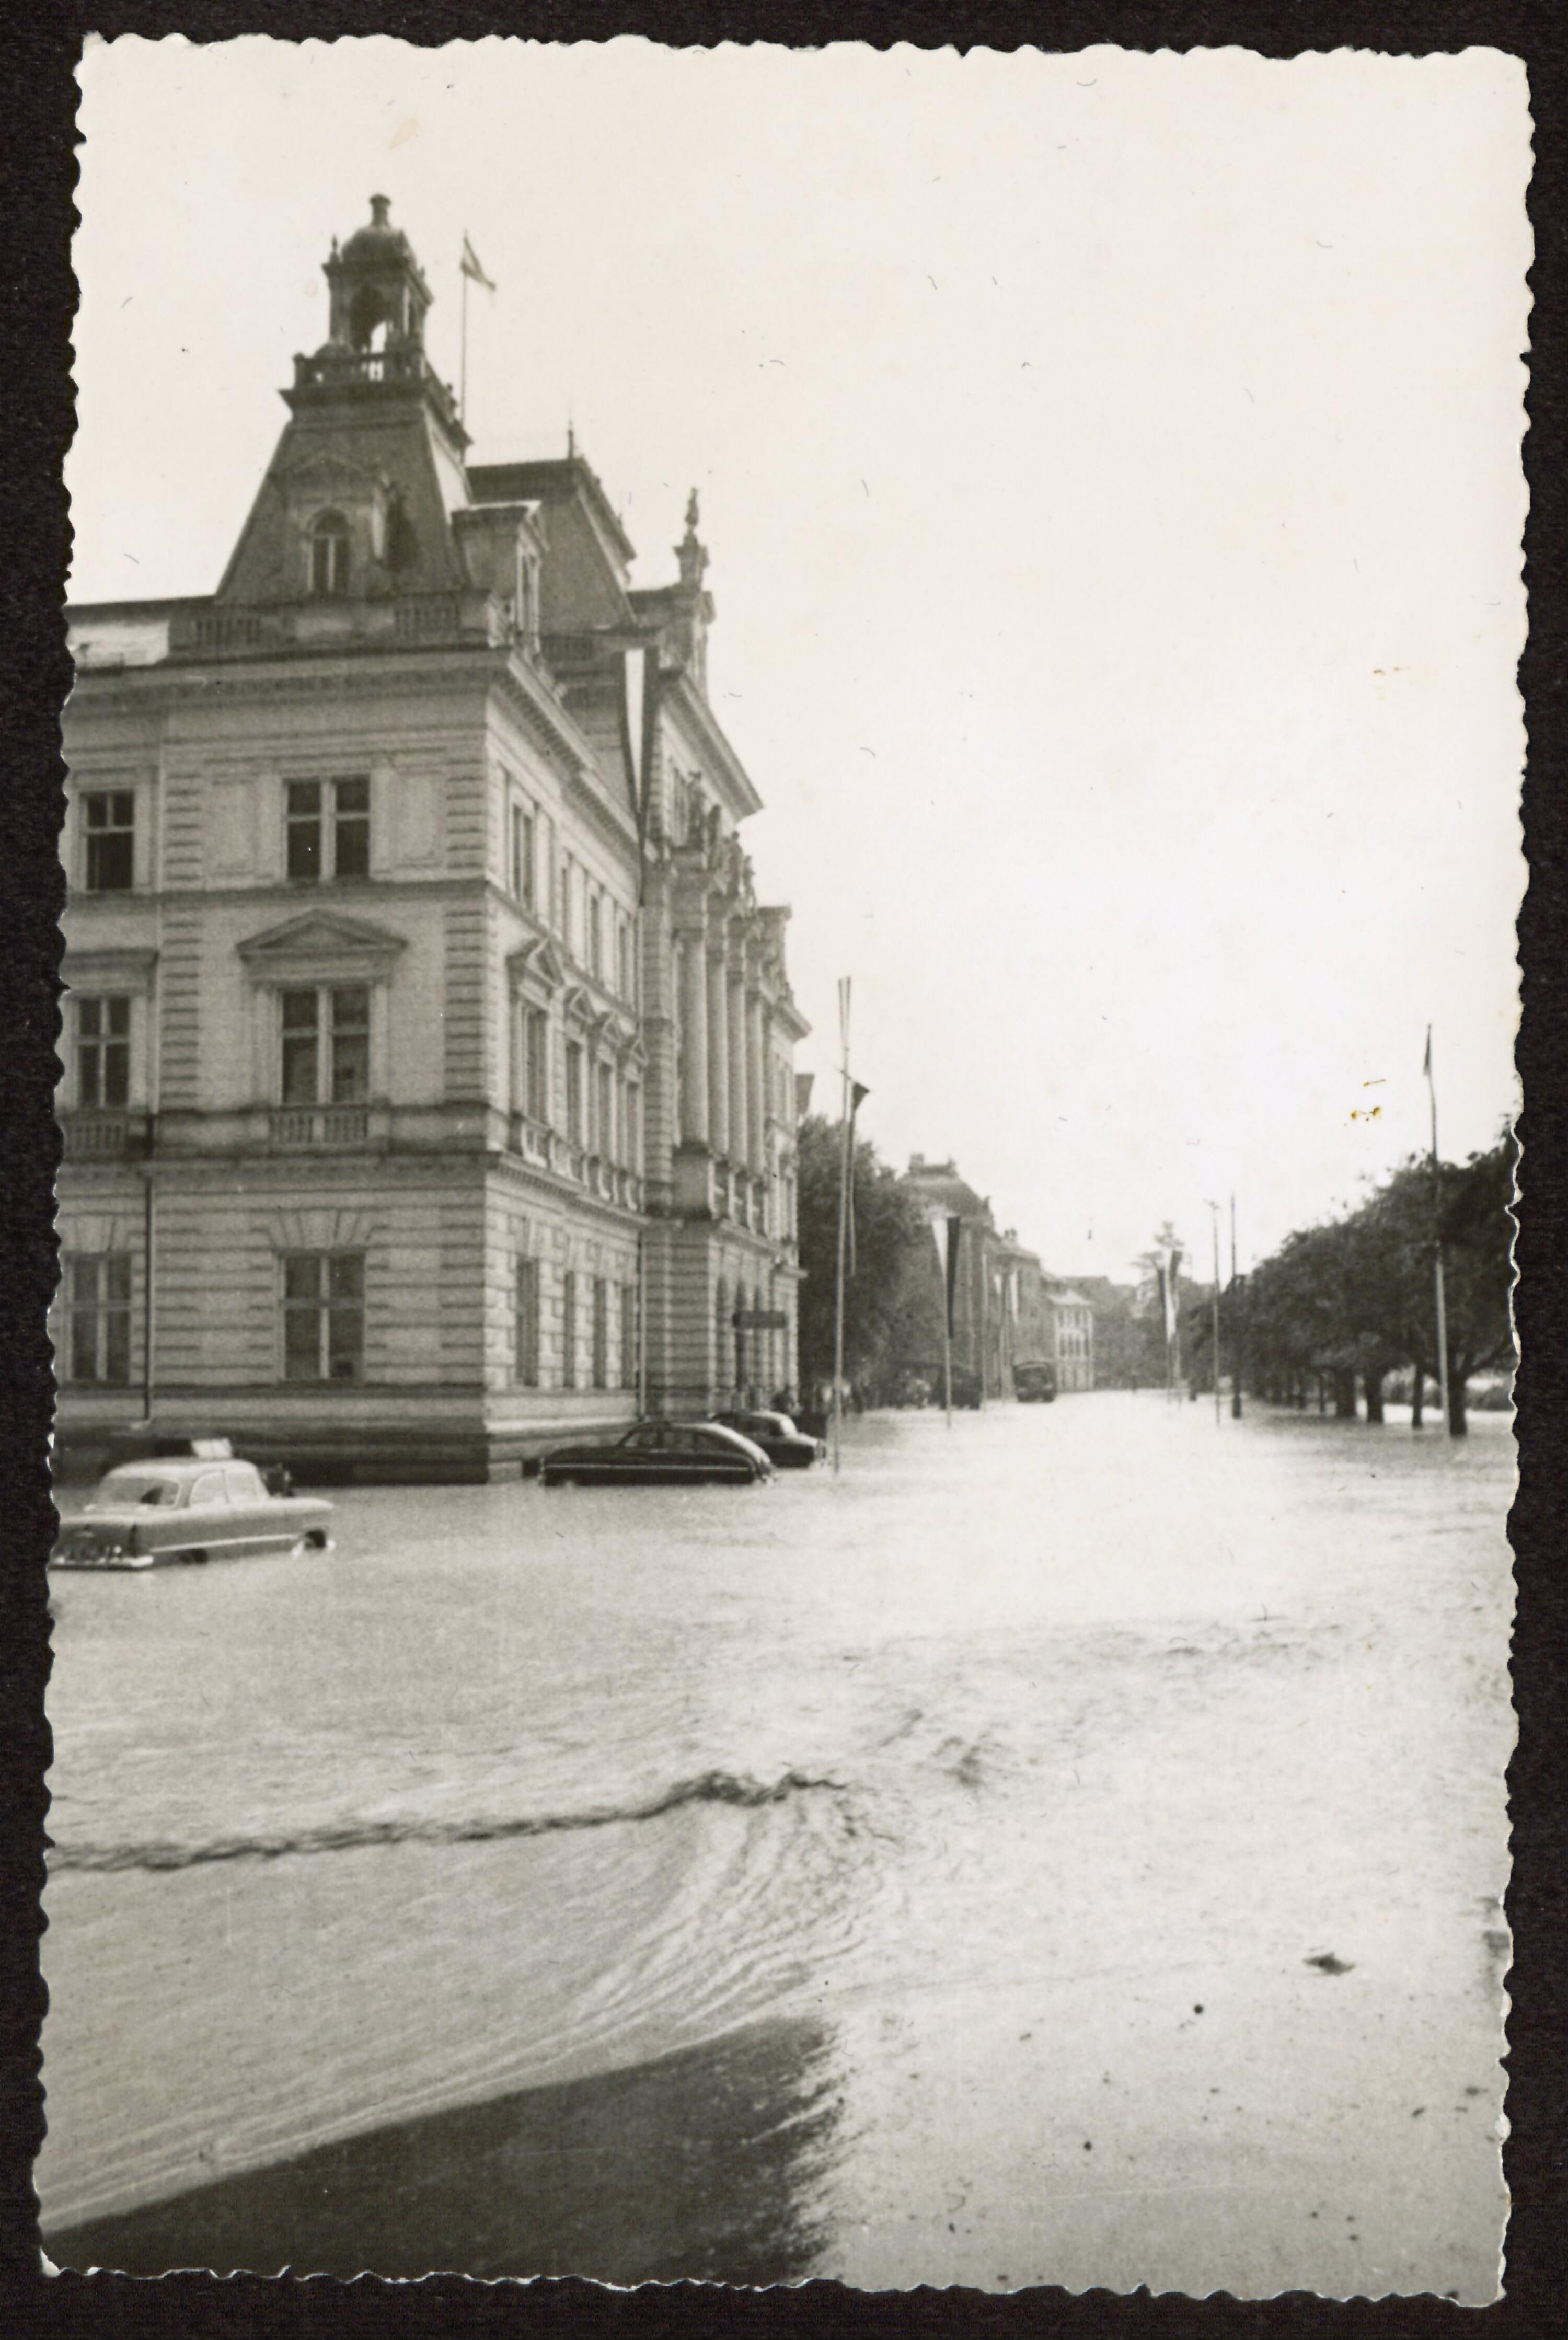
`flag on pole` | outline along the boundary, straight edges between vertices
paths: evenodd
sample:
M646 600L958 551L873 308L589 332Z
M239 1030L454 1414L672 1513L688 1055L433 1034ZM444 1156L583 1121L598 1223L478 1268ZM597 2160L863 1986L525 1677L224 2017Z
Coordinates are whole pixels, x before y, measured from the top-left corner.
M1427 1026L1423 1068L1424 1076L1430 1081L1433 1076L1432 1036L1432 1026Z
M947 1240L945 1257L947 1319L949 1341L955 1336L956 1298L961 1235L963 1221L958 1215L949 1215L946 1222Z
M1172 1248L1166 1254L1159 1268L1166 1344L1168 1348L1176 1338L1177 1324L1177 1279L1182 1255L1178 1249Z
M466 230L463 234L461 266L462 275L479 283L493 293L498 288L488 276L478 259Z
M849 1136L848 1252L848 1273L851 1277L856 1274L857 1261L856 1239L855 1122L859 1106L870 1093L866 1086L851 1082Z

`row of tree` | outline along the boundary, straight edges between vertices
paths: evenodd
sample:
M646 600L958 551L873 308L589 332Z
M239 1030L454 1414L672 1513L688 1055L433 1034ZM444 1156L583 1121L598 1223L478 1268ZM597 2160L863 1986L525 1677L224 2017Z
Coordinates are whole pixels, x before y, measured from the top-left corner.
M1239 1355L1246 1384L1267 1400L1302 1403L1311 1382L1327 1383L1338 1415L1355 1416L1360 1383L1369 1422L1383 1420L1385 1385L1396 1372L1411 1374L1415 1422L1420 1423L1426 1382L1439 1380L1434 1264L1441 1243L1445 1302L1450 1430L1461 1435L1466 1428L1466 1383L1477 1373L1511 1364L1514 1354L1511 1312L1514 1140L1506 1133L1490 1150L1457 1165L1412 1158L1355 1209L1333 1222L1291 1234L1278 1251L1221 1295L1221 1371L1232 1371ZM1212 1312L1206 1308L1186 1311L1183 1331L1192 1368L1213 1378Z
M856 1390L876 1398L891 1390L907 1358L939 1356L942 1338L942 1306L931 1234L923 1207L867 1140L857 1140L854 1151L854 1273L845 1280L844 1375ZM834 1305L842 1136L842 1125L812 1115L801 1123L797 1136L799 1239L804 1278L799 1295L799 1375L802 1393L831 1382L834 1361Z

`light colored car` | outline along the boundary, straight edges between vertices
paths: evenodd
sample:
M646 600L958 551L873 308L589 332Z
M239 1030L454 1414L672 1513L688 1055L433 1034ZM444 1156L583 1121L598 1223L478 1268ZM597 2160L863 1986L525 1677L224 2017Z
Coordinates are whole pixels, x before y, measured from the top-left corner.
M825 1458L828 1451L824 1440L800 1432L790 1415L778 1410L726 1411L713 1417L718 1423L735 1431L763 1450L777 1468L808 1468Z
M201 1562L267 1552L330 1549L331 1502L322 1498L270 1493L253 1462L203 1459L123 1463L105 1474L82 1512L63 1521L50 1564L59 1568L142 1570L162 1564Z

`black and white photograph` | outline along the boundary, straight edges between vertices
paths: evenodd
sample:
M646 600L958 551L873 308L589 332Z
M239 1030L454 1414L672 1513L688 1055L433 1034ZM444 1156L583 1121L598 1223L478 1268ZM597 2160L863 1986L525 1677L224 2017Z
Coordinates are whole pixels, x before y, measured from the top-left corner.
M827 47L90 37L80 56L59 1073L43 2147L34 2175L50 2267L852 2286L1499 2299L1504 2267L1516 1169L1531 88L1512 55Z

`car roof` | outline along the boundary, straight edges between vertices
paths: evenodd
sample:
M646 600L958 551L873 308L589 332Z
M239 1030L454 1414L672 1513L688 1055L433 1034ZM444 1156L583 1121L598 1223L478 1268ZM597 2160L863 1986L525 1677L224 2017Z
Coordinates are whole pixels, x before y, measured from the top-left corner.
M129 1461L114 1465L104 1475L106 1480L133 1476L141 1479L154 1477L177 1481L184 1481L243 1462L243 1458L229 1457L150 1457L144 1461ZM253 1464L245 1463L243 1467L255 1468Z

